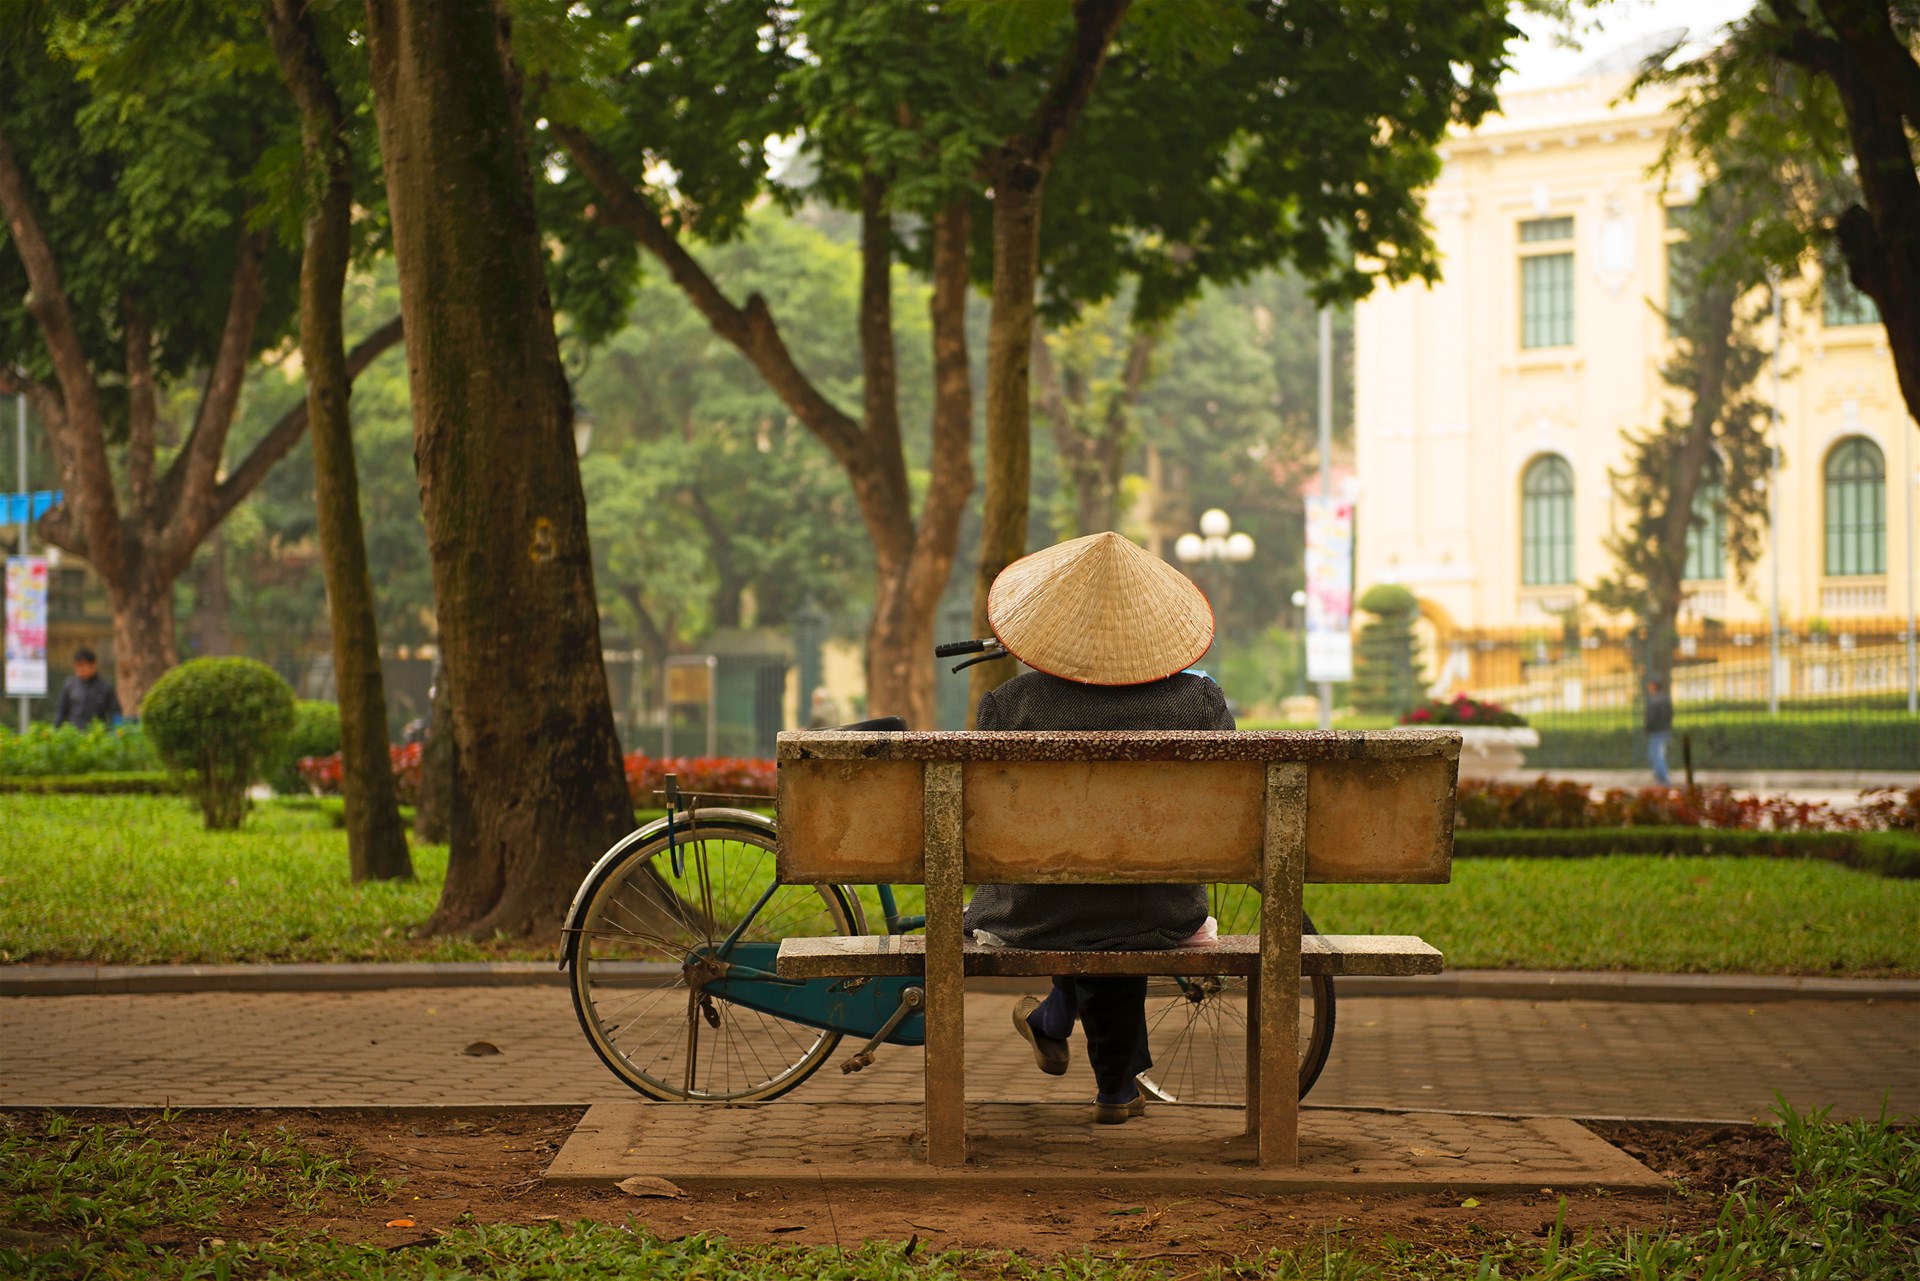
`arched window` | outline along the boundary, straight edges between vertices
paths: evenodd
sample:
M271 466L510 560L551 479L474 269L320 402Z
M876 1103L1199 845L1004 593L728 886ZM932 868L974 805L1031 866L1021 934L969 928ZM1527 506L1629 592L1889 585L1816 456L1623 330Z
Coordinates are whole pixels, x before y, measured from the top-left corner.
M1687 535L1684 578L1693 581L1717 581L1725 579L1724 469L1718 455L1710 455L1694 497L1693 516Z
M1825 468L1825 571L1828 576L1860 576L1885 574L1886 562L1886 473L1884 456L1878 445L1863 437L1850 437L1839 442L1828 455Z
M1522 586L1560 585L1574 583L1573 473L1565 458L1549 454L1535 459L1524 472L1522 491Z

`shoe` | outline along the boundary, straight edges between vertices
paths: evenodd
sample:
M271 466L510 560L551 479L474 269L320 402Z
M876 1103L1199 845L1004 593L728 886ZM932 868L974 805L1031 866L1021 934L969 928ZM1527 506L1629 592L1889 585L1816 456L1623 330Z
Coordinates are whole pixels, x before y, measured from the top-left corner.
M1036 1064L1043 1073L1058 1076L1067 1073L1070 1057L1069 1045L1066 1041L1046 1036L1037 1032L1029 1020L1031 1015L1040 1007L1041 1002L1036 998L1029 996L1021 999L1013 1010L1013 1022L1018 1032L1033 1048Z
M1144 1116L1146 1102L1144 1094L1136 1094L1134 1098L1124 1103L1095 1102L1093 1120L1100 1124L1122 1124L1130 1119Z

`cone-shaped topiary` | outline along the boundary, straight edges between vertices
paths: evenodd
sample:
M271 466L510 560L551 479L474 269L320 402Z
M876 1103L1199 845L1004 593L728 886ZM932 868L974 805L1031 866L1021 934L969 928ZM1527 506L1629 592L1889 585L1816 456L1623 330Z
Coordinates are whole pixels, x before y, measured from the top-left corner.
M1425 677L1418 659L1413 624L1418 612L1418 600L1410 590L1394 584L1380 584L1369 589L1358 601L1359 608L1377 617L1362 628L1355 644L1354 679L1349 689L1350 702L1357 712L1398 714L1425 700Z
M207 829L238 828L246 810L248 785L263 774L283 747L295 721L293 689L276 673L261 663L245 658L210 658L188 661L161 677L149 690L140 708L145 733L166 766L184 779L186 790L200 801Z

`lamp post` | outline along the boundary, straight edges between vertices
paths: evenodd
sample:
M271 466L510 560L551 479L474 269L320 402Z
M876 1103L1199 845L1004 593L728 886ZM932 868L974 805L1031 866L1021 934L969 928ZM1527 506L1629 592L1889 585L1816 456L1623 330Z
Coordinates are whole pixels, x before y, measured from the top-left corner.
M1213 562L1244 563L1255 555L1255 541L1245 532L1231 532L1231 519L1224 510L1211 507L1200 516L1198 533L1190 532L1180 535L1174 548L1176 558L1189 565Z
M1304 697L1307 693L1306 682L1306 635L1304 610L1307 603L1307 596L1304 590L1297 589L1292 592L1290 599L1295 611L1294 625L1297 641L1296 695Z

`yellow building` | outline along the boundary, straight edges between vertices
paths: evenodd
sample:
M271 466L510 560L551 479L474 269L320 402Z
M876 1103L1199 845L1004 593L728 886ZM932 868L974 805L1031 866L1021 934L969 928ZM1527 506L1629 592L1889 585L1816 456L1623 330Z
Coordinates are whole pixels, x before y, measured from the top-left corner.
M1607 478L1626 458L1621 431L1657 423L1669 391L1658 372L1665 353L1669 209L1689 204L1699 189L1695 173L1652 174L1672 119L1651 96L1621 102L1626 78L1601 76L1505 96L1502 115L1449 141L1427 203L1445 279L1431 289L1416 285L1378 294L1356 308L1356 450L1359 475L1356 588L1394 581L1413 590L1440 631L1554 627L1611 566L1601 538L1624 519ZM1764 626L1778 557L1780 617L1838 631L1872 619L1897 628L1912 610L1916 429L1898 392L1884 333L1863 297L1807 279L1785 284L1777 537L1744 586L1736 583L1710 531L1693 548L1687 619Z

